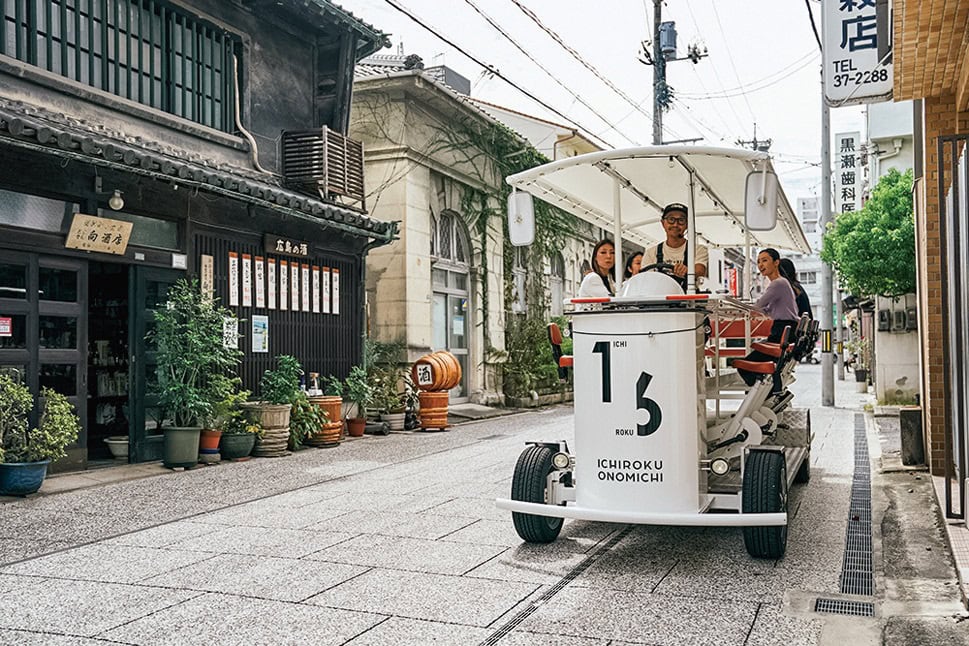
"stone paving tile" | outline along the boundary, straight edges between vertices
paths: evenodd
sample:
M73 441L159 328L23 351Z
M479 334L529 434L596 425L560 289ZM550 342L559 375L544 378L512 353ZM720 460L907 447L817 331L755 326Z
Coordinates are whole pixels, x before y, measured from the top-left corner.
M479 520L451 534L445 536L443 540L471 544L489 544L509 547L522 545L524 541L517 533L510 517L503 520ZM566 520L559 536L553 544L567 547L576 552L586 552L608 536L617 526L605 523L594 523Z
M503 520L510 520L511 512L497 508L492 501L468 498L455 498L425 509L425 513L439 515L465 517L476 519Z
M460 575L501 553L504 549L496 546L477 546L410 538L375 535L361 535L337 545L309 555L305 559L432 573Z
M105 540L104 544L112 544L142 547L164 547L180 541L205 535L218 531L218 527L210 525L187 521L179 521L125 534L114 538Z
M384 613L407 618L463 624L483 627L487 626L535 590L537 586L529 584L484 580L444 575L380 570L373 570L309 599L304 603L362 611L377 609Z
M778 602L783 599L784 591L791 586L784 572L777 571L772 561L761 561L749 557L743 561L731 561L718 562L713 558L706 558L701 561L680 560L664 579L651 591L656 595L668 595L698 599L773 602Z
M0 628L61 633L90 637L108 629L179 603L199 594L195 592L126 585L55 579L46 579L41 586L24 587L0 596Z
M298 508L312 504L319 503L347 492L349 484L345 484L338 490L324 490L313 487L300 489L271 496L262 500L270 502L275 506L280 507L293 507Z
M332 507L327 500L298 507L277 507L270 500L244 504L202 515L192 519L193 522L210 524L236 526L293 529L300 529L329 518L345 514L346 510Z
M491 633L488 629L463 625L407 619L398 617L392 617L348 642L345 646L398 646L404 644L433 644L437 646L466 646L479 643Z
M441 496L437 497L413 495L403 495L387 493L359 492L351 492L328 500L327 504L337 508L352 511L385 511L408 512L420 512L446 501L451 496Z
M575 587L634 592L650 592L678 562L674 556L661 553L643 553L626 550L617 552L612 551L599 556L592 565L569 584L570 587Z
M0 630L0 646L105 646L105 641L82 637L44 632L34 632L7 630Z
M181 551L229 554L260 555L287 558L299 558L357 536L357 532L327 532L257 527L223 527L204 535L191 538L169 545L168 548Z
M469 572L464 576L503 581L513 581L549 585L557 582L586 558L587 554L571 550L568 546L562 545L557 542L547 545L538 545L522 544L517 547L509 548L495 558L488 561Z
M132 583L212 557L207 554L116 545L95 544L81 547L5 567L1 571L5 573L118 583Z
M297 604L208 593L105 632L98 637L146 646L183 646L187 644L262 644L302 646L309 644L316 646L340 645L385 619L382 615L333 609L324 609Z
M621 592L604 595L600 589L567 588L541 607L521 624L521 630L543 633L631 641L654 644L742 644L755 619L757 603L716 600L678 598L659 594L636 594Z
M561 635L553 635L522 631L513 631L499 641L502 646L606 646L611 643L607 640Z
M391 536L418 538L433 540L450 535L476 521L472 519L400 512L350 511L343 515L309 526L304 530L315 532L332 532L360 534L379 534Z
M790 616L785 614L781 605L777 604L762 604L758 610L757 618L744 646L773 646L779 644L786 646L814 646L820 639L823 623L822 619L809 619Z
M367 571L365 567L263 556L252 556L234 555L223 555L151 578L142 583L161 587L233 594L285 601L300 601Z
M432 497L439 499L453 498L457 496L466 498L481 499L493 501L497 498L507 498L510 494L510 486L484 482L478 480L469 482L443 482L423 488L417 491L415 495Z
M21 539L0 539L0 564L7 564L73 547L75 543L58 541L45 541L41 543L31 537Z

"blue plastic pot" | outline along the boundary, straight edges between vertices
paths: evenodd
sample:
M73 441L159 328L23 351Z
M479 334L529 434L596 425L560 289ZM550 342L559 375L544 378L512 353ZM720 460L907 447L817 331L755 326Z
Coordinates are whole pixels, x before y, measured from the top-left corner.
M45 479L50 459L42 461L23 463L0 463L0 495L23 496L37 492Z

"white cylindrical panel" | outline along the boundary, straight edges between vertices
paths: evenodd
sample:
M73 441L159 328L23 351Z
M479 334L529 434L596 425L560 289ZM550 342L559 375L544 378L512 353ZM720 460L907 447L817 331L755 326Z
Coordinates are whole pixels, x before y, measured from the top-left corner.
M647 312L633 310L576 314L573 320L575 406L576 504L580 507L607 510L666 513L695 513L699 510L701 441L698 425L706 422L699 417L697 363L698 349L696 328L704 318L701 312L673 309Z

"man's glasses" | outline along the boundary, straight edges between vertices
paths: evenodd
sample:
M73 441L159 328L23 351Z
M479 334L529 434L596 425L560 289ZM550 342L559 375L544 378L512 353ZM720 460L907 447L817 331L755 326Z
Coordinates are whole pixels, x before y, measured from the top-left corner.
M662 219L666 221L673 224L686 225L687 223L687 219L685 216L681 217L674 217L668 216Z

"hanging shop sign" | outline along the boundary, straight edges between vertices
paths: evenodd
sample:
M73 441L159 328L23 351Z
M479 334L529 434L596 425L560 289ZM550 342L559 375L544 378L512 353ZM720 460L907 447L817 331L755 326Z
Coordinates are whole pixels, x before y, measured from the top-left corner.
M340 274L339 270L334 268L332 271L332 277L331 281L332 287L332 296L333 300L332 307L332 313L336 315L340 314Z
M304 258L310 257L310 245L308 242L271 234L264 234L265 252L279 255L286 255Z
M288 283L289 279L289 265L288 261L282 260L279 263L279 273L280 277L279 288L279 309L285 312L288 308L287 306L289 291L289 287Z
M833 176L835 180L835 202L838 214L862 209L862 174L860 142L860 132L839 133L835 135L835 166L833 172Z
M248 254L242 254L242 307L252 307L252 257Z
M252 318L252 353L269 353L269 317L264 315L254 315Z
M312 286L311 290L312 296L312 311L315 313L320 313L320 295L321 283L320 266L312 265Z
M331 275L329 267L322 267L322 313L327 314L331 313Z
M129 240L133 225L129 222L78 213L74 215L71 227L64 247L75 249L120 255L124 255Z
M239 306L239 285L240 281L239 270L239 255L235 252L229 252L229 307L235 307Z
M0 337L12 337L12 317L0 317Z
M264 259L260 256L255 256L255 306L258 308L265 308L265 280Z
M290 282L291 292L291 309L295 312L300 310L300 306L299 302L300 296L300 272L299 263L295 262L291 262L291 278Z
M200 284L203 296L207 300L211 301L214 295L214 256L202 254L200 258Z
M880 60L879 54L876 0L822 0L824 99L832 107L891 100L893 87L893 67L890 48L882 47L884 53Z
M272 310L276 310L277 278L277 264L275 259L267 259L267 289L268 309Z

